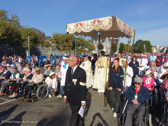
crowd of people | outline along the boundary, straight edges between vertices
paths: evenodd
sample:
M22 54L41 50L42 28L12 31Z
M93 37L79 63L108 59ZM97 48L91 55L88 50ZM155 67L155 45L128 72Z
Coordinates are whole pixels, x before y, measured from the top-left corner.
M126 55L121 53L113 54L111 58L105 55L105 51L102 50L100 56L96 54L85 56L87 57L76 57L71 59L67 57L62 57L59 62L54 71L52 70L53 65L50 60L52 56L47 56L46 62L44 66L44 74L40 73L41 68L36 67L37 56L32 55L32 61L25 60L27 64L23 67L24 60L18 56L8 56L10 57L3 56L0 68L0 95L6 95L10 93L8 97L13 98L17 97L25 101L31 101L31 95L30 91L37 85L42 83L47 85L48 89L48 96L51 97L59 90L58 98L67 97L65 89L68 87L66 82L71 73L69 69L72 61L75 59L75 64L85 71L86 75L85 85L87 89L92 88L97 90L100 95L104 93L108 86L109 96L109 104L113 112L113 117L117 117L117 114L119 110L120 102L121 95L123 95L129 100L128 105L126 122L125 124L126 126L131 125L131 115L138 109L138 116L137 125L141 125L144 109L145 101L151 99L151 94L154 94L155 90L161 94L163 91L166 99L168 103L168 54L154 53L144 53L140 54L138 53ZM72 82L75 86L78 81L74 78ZM69 97L75 95L70 93ZM18 96L18 91L21 92ZM68 69L69 70L69 74L67 74ZM83 85L83 81L82 83L79 85Z

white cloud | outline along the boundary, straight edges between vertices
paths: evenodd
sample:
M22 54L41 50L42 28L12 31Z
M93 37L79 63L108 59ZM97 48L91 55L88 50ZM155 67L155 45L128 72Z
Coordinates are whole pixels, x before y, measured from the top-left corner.
M141 33L136 33L136 38L135 36L136 40L140 39L145 40L149 40L153 46L154 45L167 46L168 46L168 27L164 28L155 30L148 31Z

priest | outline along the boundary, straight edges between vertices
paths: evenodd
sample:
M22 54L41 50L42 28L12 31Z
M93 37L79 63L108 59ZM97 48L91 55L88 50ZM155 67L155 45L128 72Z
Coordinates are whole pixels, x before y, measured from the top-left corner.
M88 57L85 57L83 62L81 63L80 67L85 70L86 74L86 86L88 90L92 85L93 81L92 76L92 65L90 61L89 62Z
M94 80L93 87L94 89L98 89L98 93L101 94L105 92L105 85L107 84L108 80L108 75L109 67L108 69L109 63L109 62L108 58L104 56L105 52L105 50L102 50L101 53L101 55L97 60L95 64L95 71Z

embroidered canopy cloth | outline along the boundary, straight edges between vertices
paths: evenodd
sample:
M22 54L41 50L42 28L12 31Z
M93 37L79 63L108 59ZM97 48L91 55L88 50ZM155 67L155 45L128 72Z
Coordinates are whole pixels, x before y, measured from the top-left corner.
M108 17L101 18L90 20L84 21L75 23L67 24L67 32L70 34L81 35L86 36L97 37L98 32L101 32L101 37L105 38L108 37L112 37L116 38L121 37L125 37L129 38L134 36L134 30L133 28L129 26L125 23L115 16L110 16Z

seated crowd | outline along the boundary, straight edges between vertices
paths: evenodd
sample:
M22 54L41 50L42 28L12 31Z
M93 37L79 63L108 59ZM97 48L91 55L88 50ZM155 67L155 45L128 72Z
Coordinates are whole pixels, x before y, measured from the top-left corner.
M1 67L3 68L0 70L0 95L8 95L9 98L16 98L21 99L25 101L30 101L31 99L31 90L33 90L36 85L45 84L48 86L48 91L49 97L54 96L56 91L58 90L57 87L58 84L61 77L60 74L60 66L57 66L55 72L53 72L51 68L52 68L50 64L45 66L44 69L44 74L40 73L40 68L36 67L35 69L28 64L24 65L26 66L22 68L21 69L19 65L13 64L9 66L5 64L4 63Z

